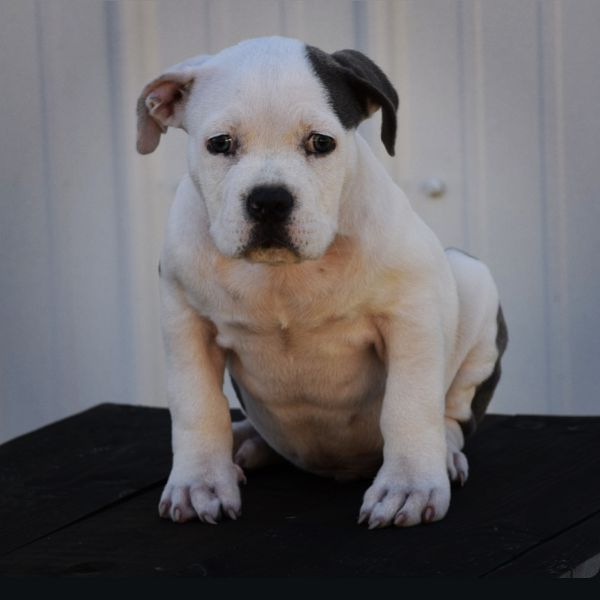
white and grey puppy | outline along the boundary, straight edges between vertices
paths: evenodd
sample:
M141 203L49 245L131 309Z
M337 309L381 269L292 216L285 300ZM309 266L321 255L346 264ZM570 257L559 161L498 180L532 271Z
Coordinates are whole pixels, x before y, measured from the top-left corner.
M189 135L188 176L180 185L170 214L161 261L162 322L168 369L168 395L173 427L173 468L159 504L159 515L181 522L196 518L215 524L223 515L235 519L242 513L238 483L245 480L242 469L253 469L283 457L304 470L343 481L361 477L375 478L365 495L358 519L371 527L405 526L442 519L449 507L451 481L465 482L468 472L462 437L481 419L500 375L500 359L508 339L495 285L486 266L462 252L444 250L355 130L359 123L382 108L382 142L393 155L398 95L382 71L364 55L351 49L329 54L296 40L274 37L247 41L213 56L199 56L176 66L144 86L138 105L138 152L152 153L169 126L183 128ZM248 420L232 427L227 400L221 389L227 367Z

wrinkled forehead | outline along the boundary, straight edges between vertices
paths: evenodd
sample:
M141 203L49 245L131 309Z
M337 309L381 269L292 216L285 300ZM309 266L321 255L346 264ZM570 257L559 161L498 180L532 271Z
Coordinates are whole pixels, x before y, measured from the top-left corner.
M258 120L267 120L274 125L289 126L294 123L308 126L314 121L314 127L325 126L337 128L340 124L331 108L326 88L316 75L307 57L306 47L302 42L275 38L239 45L228 49L215 57L205 65L198 90L194 92L198 107L205 116L205 124L209 126L211 121L227 120L248 122Z

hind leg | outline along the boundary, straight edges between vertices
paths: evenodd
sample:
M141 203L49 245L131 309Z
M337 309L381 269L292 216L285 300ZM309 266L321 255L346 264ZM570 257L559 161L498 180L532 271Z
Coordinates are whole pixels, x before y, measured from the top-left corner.
M446 395L446 409L445 413L447 448L447 466L451 481L459 481L463 486L468 476L468 464L465 455L461 452L465 437L473 433L477 425L482 419L500 378L501 368L501 358L507 343L507 334L501 308L498 307L495 329L495 334L492 339L489 327L486 334L468 355L455 377Z
M446 404L445 419L447 450L447 468L451 482L459 482L462 487L468 478L468 461L462 451L466 434L463 423L470 422L471 416L471 405L477 387L473 380L480 378L461 369L457 374L446 395Z
M451 482L459 482L462 487L468 478L468 462L462 450L466 436L473 431L475 427L472 407L477 395L477 389L483 378L487 378L494 367L493 364L484 370L470 371L462 368L457 374L446 396L446 405L445 418L447 449L447 468Z
M282 461L284 459L273 450L256 430L249 420L247 419L243 421L232 423L233 435L233 462L244 469L251 470L260 468L267 465ZM240 386L230 373L231 383L240 404L245 411L245 405L243 395Z
M473 432L477 424L483 417L500 377L500 360L507 344L507 331L498 297L498 292L488 269L482 262L457 250L452 249L445 251L456 281L459 298L459 319L453 369L455 374L446 394L445 408L447 445L447 465L450 479L464 484L468 474L468 463L462 451L465 437Z
M464 443L464 436L458 422L454 419L447 417L445 418L447 453L446 462L448 474L451 482L458 482L463 487L468 477L469 468L467 459L462 450Z
M248 420L232 423L233 433L233 462L244 469L252 470L260 468L267 465L283 461L282 457L273 450L264 440Z

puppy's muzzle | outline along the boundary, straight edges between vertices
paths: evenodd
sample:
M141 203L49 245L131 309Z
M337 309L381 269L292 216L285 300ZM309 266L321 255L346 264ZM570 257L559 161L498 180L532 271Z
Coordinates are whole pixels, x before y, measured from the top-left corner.
M248 214L251 220L260 223L271 225L281 224L289 218L294 206L294 199L291 193L285 188L281 186L275 187L271 187L261 186L254 189L248 196L246 202L246 206Z
M248 219L252 222L252 229L244 255L248 259L255 262L278 263L298 262L299 258L297 249L290 237L288 227L291 221L290 217L294 207L294 198L288 189L283 186L260 186L253 189L246 199L246 210Z

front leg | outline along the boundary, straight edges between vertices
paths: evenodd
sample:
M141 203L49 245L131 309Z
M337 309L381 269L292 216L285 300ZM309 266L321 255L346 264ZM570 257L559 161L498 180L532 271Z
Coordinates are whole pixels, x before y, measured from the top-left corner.
M167 360L168 396L172 422L173 466L159 504L159 516L181 523L196 518L214 525L223 515L235 520L241 513L241 501L238 484L246 481L241 468L232 461L233 439L228 401L222 391L226 357L224 351L215 342L216 328L210 321L201 317L185 300L183 292L177 283L163 278L161 284L163 334Z
M444 413L444 375L445 369L444 336L439 315L435 318L408 323L398 319L387 319L379 326L386 345L388 368L388 378L382 409L380 422L384 443L384 462L372 485L365 494L359 517L359 523L367 521L370 529L392 525L407 526L439 520L446 514L450 500L450 485L446 463L446 447Z

